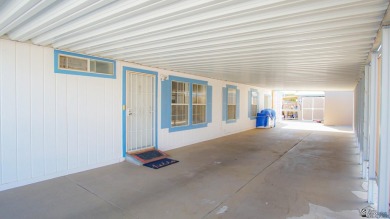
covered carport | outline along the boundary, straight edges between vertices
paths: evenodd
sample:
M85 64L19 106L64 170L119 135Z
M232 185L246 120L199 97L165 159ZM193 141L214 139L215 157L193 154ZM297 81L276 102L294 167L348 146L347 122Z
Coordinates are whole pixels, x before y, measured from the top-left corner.
M228 0L224 1L208 0L193 1L181 0L128 0L80 1L38 0L18 1L0 0L0 215L6 218L169 218L207 218L224 217L237 218L336 217L357 218L360 209L369 206L383 214L389 213L390 185L388 138L389 49L388 0L293 0ZM325 125L296 122L279 123L275 129L255 130L256 113L279 102L277 92L285 90L323 91L335 99L346 93L349 100L327 105L325 96ZM181 162L156 171L125 162L133 152L158 148ZM336 126L345 116L337 112L354 107L352 129Z

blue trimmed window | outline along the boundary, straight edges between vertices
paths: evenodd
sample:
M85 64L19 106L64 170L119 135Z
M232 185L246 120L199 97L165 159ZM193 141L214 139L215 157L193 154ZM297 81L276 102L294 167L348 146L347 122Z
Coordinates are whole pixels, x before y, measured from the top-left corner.
M240 93L239 88L238 90L236 86L230 85L226 85L228 86L224 87L222 92L223 94L223 102L222 100L223 108L222 106L223 111L222 115L223 119L223 121L226 121L228 123L236 122L237 119L239 119L240 109Z
M170 76L168 80L162 81L162 96L161 101L162 109L161 124L162 128L169 128L169 132L173 132L205 127L212 121L211 114L212 116L212 87L208 85L207 81L197 80L174 76Z
M257 113L259 109L259 94L257 89L253 89L251 88L248 92L248 117L251 119L256 119Z
M55 73L69 74L76 75L98 77L107 78L111 78L116 79L116 62L113 60L96 57L90 56L74 53L58 50L54 50L54 69Z
M173 127L188 126L189 122L189 106L190 104L189 99L189 95L190 91L188 82L172 81L171 84L171 127Z

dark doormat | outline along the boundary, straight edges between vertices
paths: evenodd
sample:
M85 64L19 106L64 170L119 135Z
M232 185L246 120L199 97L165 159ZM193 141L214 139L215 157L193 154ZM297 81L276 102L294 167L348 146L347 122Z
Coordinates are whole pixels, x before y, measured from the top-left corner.
M167 157L168 155L163 152L159 150L153 149L149 149L149 150L128 154L133 157L139 161L144 164L163 159Z
M179 162L179 161L168 158L164 158L164 159L159 160L144 164L143 165L154 169L158 169L175 163Z

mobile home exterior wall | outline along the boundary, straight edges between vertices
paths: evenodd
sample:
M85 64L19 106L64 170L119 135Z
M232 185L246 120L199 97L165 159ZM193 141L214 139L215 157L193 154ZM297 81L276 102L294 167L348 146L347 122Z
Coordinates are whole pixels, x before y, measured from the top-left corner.
M122 122L122 70L124 66L129 67L149 70L158 72L158 101L157 105L158 117L158 147L164 151L250 129L255 127L255 121L248 117L248 92L251 88L259 90L260 102L259 110L263 108L263 101L261 97L265 94L271 94L271 91L257 87L190 75L133 64L121 61L116 61L116 78L106 78L92 77L64 74L58 74L54 72L54 49L0 38L0 191L11 188L68 174L111 164L123 161ZM212 120L207 127L176 132L171 132L165 128L161 128L161 118L168 115L161 115L161 75L166 76L177 76L207 81L212 87ZM222 120L222 88L228 84L235 85L240 91L240 118L234 123L227 123Z

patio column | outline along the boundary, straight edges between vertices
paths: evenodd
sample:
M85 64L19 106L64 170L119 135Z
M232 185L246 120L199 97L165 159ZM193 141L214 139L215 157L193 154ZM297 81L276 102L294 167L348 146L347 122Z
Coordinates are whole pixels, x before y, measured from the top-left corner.
M368 164L369 160L368 145L368 131L369 127L368 123L369 113L368 111L369 107L369 100L368 102L369 94L369 65L365 65L364 84L364 108L363 112L364 116L363 123L363 150L362 157L363 161L362 170L363 178L367 180L368 180Z
M390 31L389 26L385 26L382 30L382 52L381 85L381 104L380 127L380 136L379 159L378 188L378 212L383 213L388 213L390 200L389 199L389 189L390 183L389 179L390 173L389 163L390 152L389 148L390 140L389 136L390 132L389 126L390 124L390 88L389 90L390 82L390 61L389 63L390 55Z
M378 200L374 200L374 193L376 185L376 175L375 171L376 159L376 141L377 109L377 82L378 78L377 63L377 59L378 55L377 52L373 52L371 56L370 70L369 79L369 117L368 124L369 128L368 133L368 147L369 145L368 151L369 155L368 174L368 202L373 204Z

